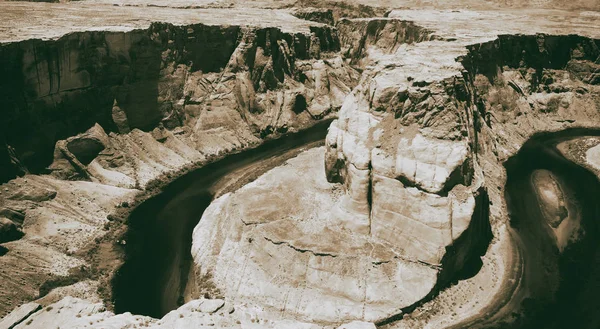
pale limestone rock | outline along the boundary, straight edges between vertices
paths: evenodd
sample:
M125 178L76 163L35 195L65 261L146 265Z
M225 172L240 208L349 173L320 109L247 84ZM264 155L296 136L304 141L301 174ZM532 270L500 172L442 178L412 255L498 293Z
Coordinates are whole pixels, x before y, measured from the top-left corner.
M414 188L405 188L399 181L379 176L375 176L373 182L373 200L371 224L372 235L391 244L398 253L404 257L433 264L440 264L445 251L445 246L452 243L450 221L451 209L447 198L425 193Z
M370 207L368 197L369 192L370 174L369 170L363 169L364 170L357 169L353 164L349 164L347 173L346 184L348 193L342 197L340 204L340 208L345 210L350 216L341 215L339 218L341 225L350 230L365 234L369 232L369 217Z
M355 213L342 217L338 211L349 208L342 205L355 201L340 193L340 185L327 183L323 168L324 159L323 148L317 148L303 153L283 166L272 170L254 182L233 193L220 197L208 207L193 234L192 254L200 272L212 274L213 281L227 299L259 307L271 316L280 315L300 321L334 323L357 320L376 321L400 313L402 308L412 304L429 293L435 284L437 270L402 255L404 237L398 235L395 240L386 241L370 233L368 204L363 211L360 204L353 206L366 213L363 222L354 220L351 225L345 220L355 218ZM368 198L365 194L355 197L362 203Z
M200 311L206 313L213 313L217 311L223 307L224 303L225 302L221 299L216 299L212 300L203 300L199 308Z
M93 303L80 299L68 296L58 302L44 308L31 315L18 325L13 328L18 329L22 329L26 328L30 329L63 328L67 329L72 328L81 328L89 326L91 324L108 329L119 329L152 322L154 320L150 318L141 316L134 316L129 313L115 316L112 312L106 311L104 306L100 303Z
M274 317L270 317L260 310L252 308L247 308L240 306L238 311L232 312L224 312L225 309L229 308L226 303L222 309L211 313L201 312L202 304L209 300L193 300L175 310L170 312L161 319L150 325L149 328L156 329L202 328L260 329L325 329L318 325L309 323L290 320L281 320Z
M449 192L448 197L451 201L451 207L452 211L451 215L452 231L452 239L454 240L458 239L469 226L471 221L472 216L475 210L475 199L468 189L463 185L457 185Z
M36 303L27 303L20 306L15 309L10 313L6 316L0 320L0 328L12 329L17 325L25 320L32 314L38 311L42 306Z
M388 177L395 177L395 161L394 157L383 150L379 148L374 148L371 153L371 164L373 173L376 174Z
M158 328L195 328L205 326L212 324L214 326L216 321L220 320L220 315L211 315L224 305L224 300L215 300L199 299L197 300L193 300L175 310L171 311L156 323Z
M135 188L135 179L121 172L104 168L95 158L88 166L88 170L92 176L100 182L104 184L125 188Z
M414 184L427 191L433 193L438 193L444 188L448 179L455 169L462 165L466 159L467 153L467 148L464 142L457 142L438 140L427 138L418 134L411 140L404 138L399 141L396 162L396 175L405 178Z
M336 329L376 329L376 325L370 322L354 321L349 323L341 325Z
M586 163L596 170L600 172L600 144L597 145L588 149L585 154L585 159Z

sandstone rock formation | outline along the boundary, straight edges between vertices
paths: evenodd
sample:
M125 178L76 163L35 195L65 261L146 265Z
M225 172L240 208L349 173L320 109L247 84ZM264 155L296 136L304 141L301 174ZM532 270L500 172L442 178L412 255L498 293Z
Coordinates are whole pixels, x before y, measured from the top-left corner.
M206 211L194 232L193 254L198 267L196 274L201 277L210 274L214 283L227 299L259 306L266 311L307 321L334 323L353 320L378 322L402 312L407 307L422 299L431 292L436 282L446 247L468 227L475 205L474 198L463 191L461 195L447 198L429 195L412 188L405 191L401 183L392 179L378 177L374 179L372 219L364 227L355 223L354 214L344 209L348 204L341 185L326 183L323 149L314 149L300 155L282 167L273 170L234 193L225 195L215 201ZM359 222L364 219L359 213Z
M315 23L310 25L287 14L286 19L291 20L285 28L248 26L219 27L213 24L189 24L185 26L155 23L146 28L124 34L120 32L78 32L52 40L40 42L26 41L3 45L2 50L3 66L2 95L8 112L2 126L8 147L1 155L3 172L13 172L5 180L22 171L22 165L36 173L50 164L56 141L67 138L98 124L105 130L125 133L132 129L151 130L160 124L170 130L183 126L189 127L184 132L193 142L188 144L207 156L259 144L261 138L307 126L312 120L322 118L340 107L343 98L353 87L358 74L333 53L340 47L332 28ZM49 54L42 59L35 56L42 52ZM10 80L11 76L20 76L19 81ZM302 24L297 30L289 27Z
M442 328L454 325L474 327L514 318L511 312L526 297L517 284L523 277L525 255L510 226L505 194L506 162L536 133L599 127L598 16L595 12L516 11L399 9L389 2L250 1L240 2L135 0L124 6L120 0L90 0L82 3L50 4L0 3L0 72L0 98L4 104L0 126L0 245L0 317L15 308L0 324L18 328L93 327L346 328ZM323 148L312 149L233 193L220 196L207 209L194 233L194 284L182 306L159 319L111 311L111 279L131 246L125 235L128 213L167 183L194 169L334 117ZM562 183L541 172L540 195L559 248L577 240L576 211L560 194ZM563 155L598 174L598 144L591 138L558 145ZM425 1L418 4L429 7L457 5ZM568 3L589 8L587 1Z
M161 24L141 21L134 31L94 32L82 31L44 41L26 41L2 44L3 96L7 112L2 123L2 138L7 138L6 155L1 154L2 173L6 179L31 171L38 172L48 165L53 176L25 176L3 185L0 197L3 239L21 239L2 246L2 276L5 288L0 293L3 314L23 301L41 297L55 286L66 285L92 277L97 280L96 271L104 272L100 278L106 284L119 263L125 241L119 237L120 218L112 213L128 210L136 195L173 177L233 152L258 146L263 140L309 127L338 109L345 95L354 85L359 75L333 52L340 46L331 27L299 20L288 14L259 10L253 17L271 15L275 18L271 25L241 23L223 28L208 19L199 19L192 14L174 20L186 25ZM115 241L102 241L107 232ZM110 287L105 287L103 298L110 294ZM37 58L39 52L48 52L48 56ZM16 81L8 80L8 76L21 77Z
M396 313L430 291L435 280L435 269L402 258L401 243L386 241L366 232L345 230L334 214L340 197L340 185L326 183L323 165L323 148L305 152L282 167L273 170L233 194L227 194L216 200L206 211L195 231L192 253L198 266L196 275L203 276L209 273L216 286L227 299L263 308L265 312L317 323L336 323L355 320L374 321Z

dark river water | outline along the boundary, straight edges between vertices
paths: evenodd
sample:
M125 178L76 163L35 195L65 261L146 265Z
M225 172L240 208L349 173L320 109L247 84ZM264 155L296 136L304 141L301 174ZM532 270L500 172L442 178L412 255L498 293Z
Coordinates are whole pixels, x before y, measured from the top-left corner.
M523 270L519 292L515 295L520 299L512 313L503 319L487 325L477 326L485 328L507 328L516 329L537 328L554 329L581 328L600 329L600 183L595 175L586 169L564 158L555 147L558 143L574 137L582 133L577 131L567 131L561 133L540 135L533 138L523 146L519 153L508 161L505 165L507 172L506 196L513 236L521 250ZM539 192L535 189L542 184L531 177L532 175L552 176L560 187L565 205L558 213L579 219L578 227L572 230L574 238L562 248L558 246L557 237L546 218L553 210L544 203L539 201Z
M505 163L507 172L506 197L509 210L512 237L521 255L523 271L519 286L510 301L511 312L499 318L491 314L472 320L465 326L458 325L453 328L565 329L569 328L600 329L600 183L595 174L564 158L554 147L560 142L577 136L600 135L596 132L576 130L535 136L523 146L519 153ZM116 313L128 312L156 317L160 317L182 304L189 271L192 261L190 252L193 230L205 209L215 197L215 186L232 179L226 175L236 171L253 170L252 179L296 154L304 147L324 140L330 120L301 133L293 134L266 143L255 149L231 156L183 176L166 187L162 193L144 202L132 212L129 221L125 262L113 280L113 294ZM577 219L576 239L559 248L556 235L546 218L553 211L540 202L537 181L531 175L552 176L559 187L565 207L560 210ZM248 169L261 161L266 163L263 167Z
M276 140L270 140L256 148L232 155L194 171L179 178L167 186L162 193L145 201L133 210L128 220L128 227L125 263L117 272L113 281L113 298L116 313L128 312L159 318L182 304L192 258L191 254L192 232L199 221L204 211L212 201L216 192L227 192L228 183L235 187L239 187L240 183L248 183L266 171L281 164L307 147L315 147L323 144L331 120L325 120L308 129L298 133L291 133Z

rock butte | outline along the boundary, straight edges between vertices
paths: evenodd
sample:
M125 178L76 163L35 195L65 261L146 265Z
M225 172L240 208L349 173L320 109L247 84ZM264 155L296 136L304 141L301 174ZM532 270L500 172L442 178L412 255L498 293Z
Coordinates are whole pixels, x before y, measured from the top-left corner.
M474 10L462 9L469 1L400 8L387 2L256 1L223 3L211 1L133 1L94 0L71 3L0 2L0 97L3 104L0 139L0 273L0 307L2 328L139 328L376 328L441 328L474 323L485 316L502 318L516 292L523 261L511 233L504 191L507 170L502 166L534 134L576 128L600 129L599 16L598 11L502 8L475 4ZM127 243L127 218L131 210L186 173L294 132L300 132L334 117L323 146L307 150L281 166L251 169L260 178L236 190L217 193L192 233L193 279L180 307L159 318L113 312L111 284L132 245ZM557 233L558 245L565 245L574 229L559 226L573 221L572 205L551 173L538 172L533 179L552 228L569 234ZM599 138L587 137L562 142L556 147L567 158L599 175ZM235 186L236 177L224 177L223 186ZM581 9L596 9L593 3L579 1ZM480 262L473 274L464 272Z

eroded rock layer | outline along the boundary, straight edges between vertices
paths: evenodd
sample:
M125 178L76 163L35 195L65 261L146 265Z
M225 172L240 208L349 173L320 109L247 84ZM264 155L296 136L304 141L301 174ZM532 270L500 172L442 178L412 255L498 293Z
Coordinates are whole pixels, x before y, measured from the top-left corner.
M333 114L356 83L359 74L336 54L340 44L332 27L300 21L287 13L278 27L247 24L237 26L152 24L148 28L122 32L77 32L52 40L32 40L2 44L2 96L5 116L1 123L2 138L6 139L0 161L3 180L18 174L43 171L46 175L28 175L3 185L0 200L2 242L19 239L4 245L0 260L5 288L0 293L3 313L22 301L42 297L55 286L68 285L87 278L110 280L105 275L117 268L126 242L119 237L121 218L113 213L126 213L143 194L187 171L230 154L258 146L265 140L310 127ZM110 295L108 287L101 287L103 297Z
M323 168L323 147L302 154L282 167L273 170L236 192L217 199L207 210L194 232L193 254L198 267L198 275L211 274L214 282L228 299L255 304L270 312L309 321L332 323L356 320L374 321L398 312L402 305L410 304L430 291L435 280L436 269L402 259L396 244L359 231L345 230L334 214L341 195L340 185L327 183Z
M170 130L177 129L191 139L190 146L206 156L255 144L268 135L297 129L338 109L357 79L357 73L332 53L340 49L336 34L331 28L316 24L303 33L284 32L279 28L226 27L198 24L182 26L155 23L147 29L128 32L80 32L49 41L32 40L2 45L0 50L3 61L0 88L5 110L2 131L7 145L2 153L2 171L7 179L26 168L36 173L50 164L55 142L84 131L97 123L107 132L126 133L134 129L149 131L158 128L153 137L162 142L167 136L163 128Z
M70 317L73 327L103 322L115 328L148 326L171 327L210 325L235 328L337 328L374 328L373 322L384 328L440 328L458 324L475 327L485 320L511 319L510 305L523 299L517 285L523 273L522 255L510 234L504 191L506 171L502 165L536 132L557 131L573 127L599 127L598 48L596 13L567 13L559 18L551 12L391 10L384 17L339 19L351 6L338 5L332 13L306 8L295 15L329 23L337 20L337 28L301 20L281 10L236 10L231 25L223 26L210 15L223 15L224 9L175 10L171 8L101 8L96 11L107 23L79 16L50 40L18 40L10 33L1 49L0 95L6 102L0 145L0 178L3 182L0 199L0 231L5 242L0 249L0 274L7 289L0 291L3 312L37 297L44 308L29 303L7 317L13 326L46 328ZM223 195L210 206L195 231L194 253L199 281L216 285L226 300L193 300L159 320L105 311L99 301L106 296L108 273L118 266L125 240L114 229L121 227L114 211L124 213L146 192L190 169L337 115L338 119L330 127L325 149L312 150L232 194ZM559 189L545 175L540 194L548 204L550 228L563 217ZM590 168L598 168L596 147L587 147L583 157ZM116 12L133 16L125 29L106 25L123 19ZM174 23L148 23L167 14ZM0 4L11 13L21 5ZM83 3L74 7L88 13L91 7ZM29 33L44 35L34 23ZM31 172L52 174L14 178ZM258 23L258 17L272 19L273 24ZM72 29L79 24L95 31Z

